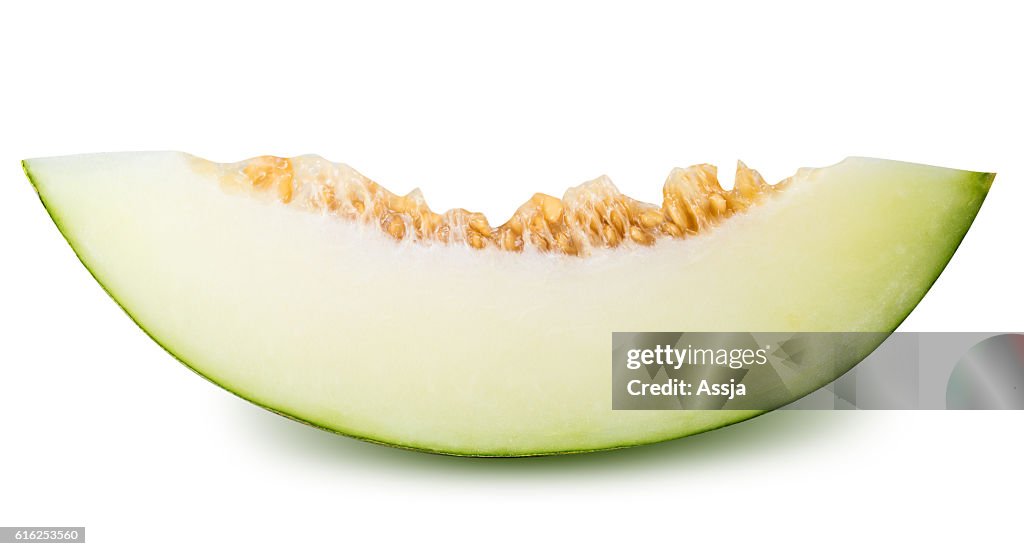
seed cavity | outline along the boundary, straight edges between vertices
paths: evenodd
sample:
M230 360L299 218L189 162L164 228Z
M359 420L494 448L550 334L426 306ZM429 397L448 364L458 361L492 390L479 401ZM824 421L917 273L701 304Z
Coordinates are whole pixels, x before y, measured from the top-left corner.
M440 214L431 211L419 189L400 197L343 164L336 164L316 156L288 158L265 156L234 163L214 165L221 183L228 192L242 191L278 202L375 226L399 242L462 244L474 249L497 249L510 252L533 250L571 256L586 256L598 249L610 249L629 244L649 246L665 240L699 234L738 213L743 212L788 185L791 178L772 186L758 173L739 162L733 189L725 191L718 182L716 167L704 164L672 170L664 185L661 206L644 203L621 194L605 175L567 191L562 199L538 192L506 222L494 228L483 214L456 208Z

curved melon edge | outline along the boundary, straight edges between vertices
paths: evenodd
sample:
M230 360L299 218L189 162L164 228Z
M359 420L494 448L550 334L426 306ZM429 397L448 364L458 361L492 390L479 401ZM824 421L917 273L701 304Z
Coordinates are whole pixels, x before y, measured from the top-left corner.
M213 379L174 351L146 329L120 301L81 257L74 241L65 230L60 217L46 202L32 173L28 160L22 160L21 165L24 173L36 192L45 210L82 265L103 290L132 321L141 330L153 341L176 360L200 377L241 399L275 414L320 430L374 444L416 452L457 457L484 458L525 458L543 456L581 454L608 451L653 444L684 438L738 424L774 410L752 410L746 416L705 428L659 437L646 438L637 442L612 445L580 450L559 450L524 453L515 452L503 453L484 453L445 451L423 446L393 443L328 426L301 418L270 406L253 397L246 396ZM962 243L986 198L996 174L981 172L968 172L976 181L971 185L981 191L978 200L978 210L973 211L964 234L953 244L944 258L945 262L939 266L927 286L904 314L896 319L888 333L892 333L910 314L934 285Z

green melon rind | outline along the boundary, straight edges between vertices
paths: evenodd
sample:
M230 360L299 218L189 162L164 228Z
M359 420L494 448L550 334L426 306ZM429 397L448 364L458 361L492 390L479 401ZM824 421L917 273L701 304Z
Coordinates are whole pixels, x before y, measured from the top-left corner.
M533 452L483 453L448 451L407 443L398 443L357 434L340 427L327 426L275 408L253 396L242 393L243 388L235 388L225 383L216 381L185 359L145 328L131 312L124 306L99 277L80 256L74 240L63 225L59 214L47 202L40 190L37 178L33 176L29 160L22 160L22 169L39 197L44 208L83 266L107 294L144 333L169 354L199 376L232 394L261 408L298 422L332 433L380 445L427 453L460 457L511 458L598 452L645 445L687 437L742 422L769 411L750 411L748 415L729 421L724 421L708 427L694 429L678 434L650 437L632 442L579 450L558 450ZM974 190L973 206L965 207L965 214L969 217L964 232L958 239L949 243L950 247L925 287L904 314L896 318L886 332L890 333L900 325L932 287L961 244L978 212L995 178L995 173L970 172L964 171L965 179L961 185L966 189Z

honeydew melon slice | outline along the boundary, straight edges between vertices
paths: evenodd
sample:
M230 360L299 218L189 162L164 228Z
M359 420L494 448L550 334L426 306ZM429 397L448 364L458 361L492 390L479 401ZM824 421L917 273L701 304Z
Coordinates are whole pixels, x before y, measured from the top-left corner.
M719 189L711 166L674 171L665 186L664 205L646 205L619 195L605 177L570 191L562 200L538 194L504 226L492 227L476 212L431 213L418 192L398 198L345 166L314 157L256 159L222 166L174 151L71 156L28 160L23 165L51 216L86 267L125 311L158 343L198 373L247 400L315 426L376 442L449 454L503 456L588 451L650 443L705 431L753 417L757 411L613 411L611 405L611 340L613 331L892 331L917 304L952 256L980 207L994 175L865 158L850 158L828 168L803 171L774 187L741 165L734 190ZM852 359L806 374L795 397L823 386L857 363Z

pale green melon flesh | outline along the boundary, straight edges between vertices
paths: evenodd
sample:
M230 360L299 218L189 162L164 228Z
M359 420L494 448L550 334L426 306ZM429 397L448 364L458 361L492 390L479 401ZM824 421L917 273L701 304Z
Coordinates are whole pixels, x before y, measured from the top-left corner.
M28 160L24 166L55 222L96 279L148 334L197 372L240 396L278 412L340 433L401 446L453 454L522 455L604 449L676 438L733 423L757 414L751 411L612 411L611 406L611 337L613 331L892 331L920 300L959 245L988 191L993 175L855 157L831 167L798 175L784 191L696 238L661 241L655 247L600 250L587 258L400 243L364 225L224 191L212 174L199 172L189 155L168 152L91 155ZM800 394L820 388L856 364L853 359L806 375Z

